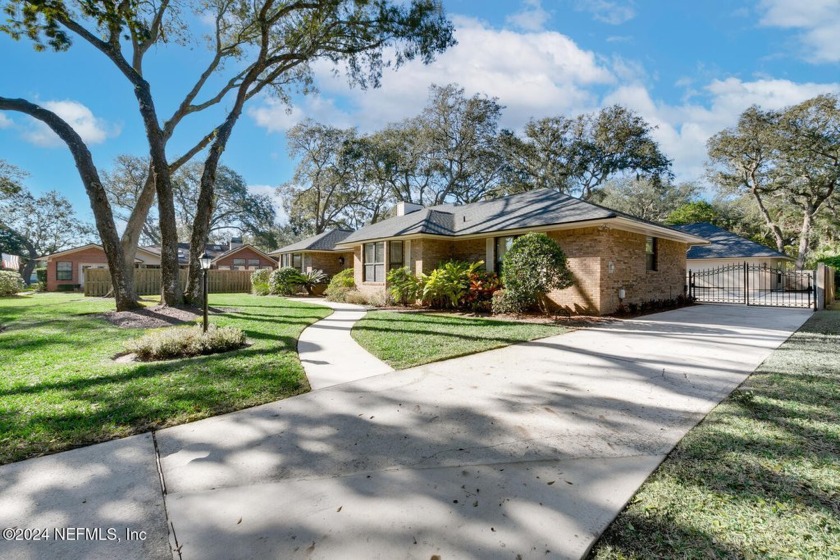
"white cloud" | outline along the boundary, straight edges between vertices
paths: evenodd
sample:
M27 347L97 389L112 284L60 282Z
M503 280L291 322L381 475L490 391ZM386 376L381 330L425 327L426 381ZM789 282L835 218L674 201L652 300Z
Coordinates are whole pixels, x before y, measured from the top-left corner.
M575 0L575 9L578 11L585 11L591 13L595 20L612 25L620 25L634 18L636 14L632 1L610 0Z
M756 104L765 109L778 109L798 103L820 94L840 91L840 83L828 84L804 83L800 84L786 80L758 80L747 82L734 78L715 80L706 85L700 93L703 103L698 100L677 105L673 105L653 100L647 90L639 85L621 86L604 98L604 105L619 103L633 109L658 129L653 133L665 153L674 160L674 167L678 180L691 180L701 178L706 157L706 143L709 138L721 130L735 125L740 114L751 105Z
M98 144L110 137L118 136L120 128L94 116L91 110L80 102L69 100L61 101L48 101L41 103L43 107L55 113L71 126L87 144ZM41 121L31 119L31 125L23 133L24 139L39 146L56 146L64 144L55 133Z
M13 125L13 121L4 114L0 112L0 129L10 127Z
M418 114L426 102L430 85L456 82L464 88L467 95L479 93L498 97L505 107L502 126L517 128L532 116L576 112L597 107L598 98L591 88L615 83L616 79L606 62L590 51L583 50L566 36L553 31L527 32L494 29L474 19L455 17L457 45L446 51L430 66L414 60L397 71L385 70L380 89L362 90L348 87L344 77L332 75L331 66L326 63L315 64L316 79L322 94L305 98L286 116L284 107L276 102L266 102L248 112L258 125L273 131L283 131L305 117L342 126L358 125L362 131L376 130L390 123Z
M550 18L550 14L542 6L540 0L524 0L525 7L522 10L511 15L506 18L507 23L525 31L540 31L544 29L544 25Z
M290 106L276 99L266 98L261 105L251 107L247 110L247 114L252 117L257 125L266 129L271 132L284 132L307 118L341 128L353 127L351 116L337 107L334 99L328 98L315 94L311 94L302 99L302 105Z
M258 126L262 127L271 132L284 132L305 118L302 110L297 107L291 107L280 101L273 99L266 99L262 105L250 107L247 111L248 115L252 117Z
M767 78L713 80L700 78L683 79L676 85L686 91L682 101L665 102L653 98L647 85L652 79L638 61L615 56L608 58L583 49L566 36L553 31L525 32L492 28L476 19L456 18L458 45L445 52L430 66L413 61L397 72L385 71L380 89L363 91L349 88L344 78L334 76L326 63L315 66L320 95L303 98L288 116L280 103L268 101L248 112L257 124L273 131L283 131L306 117L343 127L356 126L363 132L377 130L389 123L418 114L426 103L430 84L459 83L469 96L478 93L497 97L504 107L501 125L517 131L531 118L559 115L571 116L616 103L628 106L658 128L654 134L666 154L674 160L674 168L679 180L702 179L708 137L735 124L740 113L754 103L771 110L795 104L822 93L840 91L840 84L798 83L787 80Z
M800 39L804 47L803 58L816 63L840 62L840 6L836 0L761 0L760 9L764 12L759 24L766 26L801 30Z

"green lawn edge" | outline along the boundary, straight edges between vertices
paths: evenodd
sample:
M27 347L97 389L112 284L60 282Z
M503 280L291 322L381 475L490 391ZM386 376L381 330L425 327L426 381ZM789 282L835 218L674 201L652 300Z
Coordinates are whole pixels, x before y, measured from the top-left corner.
M840 311L819 311L767 358L747 380L685 436L630 501L592 549L589 559L710 558L794 558L811 559L840 558L840 369Z
M77 294L38 294L0 299L0 360L4 364L0 384L0 465L227 413L308 392L309 385L297 353L297 339L304 328L333 312L329 308L273 297L259 297L246 294L210 294L210 322L217 325L242 328L251 346L231 352L176 360L120 364L111 359L123 350L124 341L142 336L147 329L121 329L94 315L113 310L113 299L85 298Z
M351 336L367 351L397 370L463 356L564 333L570 330L566 327L550 324L504 321L494 319L466 317L458 315L421 312L369 311L352 329Z

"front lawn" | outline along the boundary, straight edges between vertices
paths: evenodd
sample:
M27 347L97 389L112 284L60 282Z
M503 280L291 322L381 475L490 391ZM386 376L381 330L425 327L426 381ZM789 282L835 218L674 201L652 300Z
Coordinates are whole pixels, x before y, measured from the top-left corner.
M796 334L774 352L741 387L711 412L704 421L687 434L600 539L590 556L597 559L652 558L840 558L840 352L840 311L817 312Z
M516 343L565 333L568 329L558 325L502 321L491 319L483 319L431 313L409 313L374 311L369 313L352 328L352 336L361 346L396 369L401 369L501 347Z
M115 363L111 358L122 351L125 340L141 337L145 330L120 328L91 315L113 310L113 300L52 293L0 298L0 464L191 421L276 400L307 391L309 386L296 353L296 339L306 326L330 313L328 309L271 297L231 294L210 295L210 306L220 310L209 317L213 325L241 327L252 346L234 352L154 363Z

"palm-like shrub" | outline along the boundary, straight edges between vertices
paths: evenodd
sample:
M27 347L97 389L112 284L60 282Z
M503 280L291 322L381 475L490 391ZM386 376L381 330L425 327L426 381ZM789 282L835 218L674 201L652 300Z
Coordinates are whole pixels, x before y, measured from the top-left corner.
M429 275L423 277L423 285L422 300L433 306L449 307L456 308L460 306L464 297L468 293L470 284L470 276L484 264L483 260L473 263L461 261L448 261L438 267Z
M275 295L288 296L294 295L304 284L305 280L297 269L290 267L285 267L273 271L270 276L269 283L270 293Z
M389 271L386 278L388 285L388 291L392 299L396 303L405 305L413 303L420 298L423 292L423 285L422 280L411 273L408 267L402 267Z
M325 272L319 269L314 269L301 274L300 276L302 283L302 285L306 290L309 295L313 295L313 288L317 285L325 283L328 276Z

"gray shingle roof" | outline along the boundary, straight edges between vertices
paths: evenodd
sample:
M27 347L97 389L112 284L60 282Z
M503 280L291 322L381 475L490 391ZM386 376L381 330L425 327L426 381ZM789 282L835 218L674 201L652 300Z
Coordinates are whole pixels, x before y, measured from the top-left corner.
M739 236L729 231L705 222L672 227L678 230L711 240L711 244L691 247L687 254L687 259L724 258L738 258L761 257L788 258L787 256L777 251Z
M585 202L552 189L542 189L519 194L460 206L450 205L440 205L393 218L364 227L347 237L343 243L356 243L368 240L415 234L432 234L455 236L478 234L543 226L587 221L615 217L619 214L609 209Z
M333 229L286 246L271 252L270 255L275 255L283 253L299 251L334 251L336 244L344 240L353 232L349 230L337 229Z

